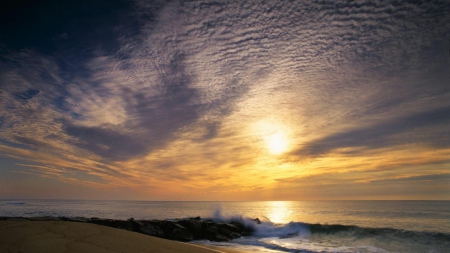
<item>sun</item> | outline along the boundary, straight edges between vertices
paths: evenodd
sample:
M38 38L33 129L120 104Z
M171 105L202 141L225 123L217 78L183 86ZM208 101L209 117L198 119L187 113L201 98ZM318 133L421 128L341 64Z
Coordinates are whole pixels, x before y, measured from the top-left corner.
M265 119L262 119L255 122L251 126L250 130L252 135L255 135L256 138L258 138L258 148L264 148L267 150L266 152L272 155L280 155L284 153L289 151L292 147L291 138L291 129L280 120L275 118L269 118Z
M288 148L288 141L285 135L281 133L278 132L270 135L265 138L267 146L268 149L271 154L278 155L285 152Z

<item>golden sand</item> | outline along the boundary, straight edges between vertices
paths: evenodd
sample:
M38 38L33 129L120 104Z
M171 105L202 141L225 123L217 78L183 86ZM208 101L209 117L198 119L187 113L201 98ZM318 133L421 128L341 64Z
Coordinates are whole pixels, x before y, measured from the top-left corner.
M133 232L93 224L58 221L0 221L0 252L10 253L77 253L81 252L86 253L179 253L216 253L220 252L233 253L238 253L238 251L222 248L215 249L184 243L157 238Z

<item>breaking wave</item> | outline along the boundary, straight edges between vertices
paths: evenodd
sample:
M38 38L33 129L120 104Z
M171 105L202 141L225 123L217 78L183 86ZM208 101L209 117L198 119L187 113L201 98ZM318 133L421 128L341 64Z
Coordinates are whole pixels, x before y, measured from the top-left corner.
M274 223L265 217L261 220L251 217L245 217L241 215L223 215L221 209L219 208L214 211L212 219L216 222L238 222L242 223L253 231L252 235L240 238L235 240L231 243L201 242L208 244L224 245L228 247L234 247L233 245L239 245L237 248L251 252L300 252L304 253L323 252L366 252L370 253L377 252L432 252L436 253L447 252L446 249L450 248L450 234L448 233L421 231L413 231L400 229L388 228L365 227L348 225L334 224L316 224L301 222L291 222L284 224L280 224Z

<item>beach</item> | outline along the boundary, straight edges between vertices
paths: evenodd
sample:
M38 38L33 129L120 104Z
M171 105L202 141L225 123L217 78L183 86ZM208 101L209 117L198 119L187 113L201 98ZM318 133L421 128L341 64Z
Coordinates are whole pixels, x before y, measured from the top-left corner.
M202 246L162 239L133 232L102 226L93 224L61 221L0 221L0 252L45 253L61 252L70 253L82 252L89 253L130 252L155 253L221 253L243 253L243 251L237 251L232 249Z
M426 252L445 253L450 247L450 228L448 222L450 215L450 201L308 201L264 202L194 202L114 201L57 200L0 200L0 252L174 252L225 252L229 253L246 252L272 253L293 252L318 252L373 253L404 252L419 253ZM214 226L221 235L232 224L238 222L252 228L250 234L241 232L241 237L234 237L227 240L214 240ZM203 224L200 237L193 225L198 223ZM259 218L261 223L256 223L254 218ZM176 226L176 231L185 233L173 233ZM169 241L161 238L173 239Z

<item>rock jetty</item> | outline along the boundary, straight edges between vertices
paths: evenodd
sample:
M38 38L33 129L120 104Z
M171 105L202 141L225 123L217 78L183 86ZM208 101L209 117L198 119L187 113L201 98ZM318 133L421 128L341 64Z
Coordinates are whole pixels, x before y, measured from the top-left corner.
M0 220L31 221L58 221L81 222L91 223L110 227L132 231L156 237L185 242L196 240L206 240L223 242L228 241L245 236L251 235L254 230L254 226L260 223L259 219L250 220L251 222L248 226L239 221L233 221L221 223L213 221L209 219L202 219L199 217L183 219L169 220L136 220L132 218L124 220L94 218L74 217L35 217L31 218L23 217L0 217Z

